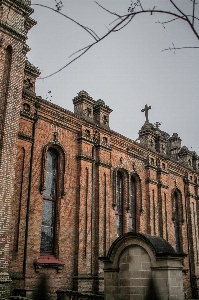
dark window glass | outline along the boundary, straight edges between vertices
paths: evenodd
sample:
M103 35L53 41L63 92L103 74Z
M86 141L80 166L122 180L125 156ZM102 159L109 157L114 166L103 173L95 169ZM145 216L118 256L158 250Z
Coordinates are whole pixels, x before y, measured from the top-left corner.
M49 149L47 153L46 170L46 178L45 185L46 189L44 193L43 205L42 210L42 219L41 236L41 240L40 253L51 254L53 254L54 248L54 242L55 220L55 210L56 180L57 166L58 158L57 151L53 149Z
M174 210L175 215L174 220L174 226L175 240L175 244L176 252L180 253L180 236L179 231L180 227L179 220L179 211L178 200L178 196L175 192L174 195L174 208L175 212Z
M117 178L117 195L116 212L116 225L117 235L119 236L123 234L123 181L122 174L119 172L118 171Z
M131 179L131 187L130 202L130 206L129 223L129 227L130 231L134 231L135 233L136 229L136 187L135 180L132 176Z
M46 171L46 175L45 186L46 188L44 192L44 197L53 199L55 196L56 177L57 169L57 154L56 150L52 149L49 149L47 153Z

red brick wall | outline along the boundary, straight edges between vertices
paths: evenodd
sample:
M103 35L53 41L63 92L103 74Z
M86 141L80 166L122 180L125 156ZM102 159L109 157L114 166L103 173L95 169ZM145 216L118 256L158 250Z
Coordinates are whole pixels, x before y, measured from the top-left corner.
M16 145L18 129L19 113L23 83L25 55L27 51L26 40L27 32L31 26L25 27L24 19L31 13L32 9L17 0L12 3L9 1L1 1L1 19L0 34L1 38L0 55L0 124L0 201L0 212L1 216L0 223L0 297L8 296L9 291L5 291L8 289L7 281L9 284L8 269L8 263L10 236L11 206L11 200L13 200L15 169L16 149Z
M115 204L116 200L115 181L116 170L123 170L125 174L124 209L124 232L129 232L129 182L130 176L137 176L137 223L139 232L160 235L166 239L175 247L172 195L173 190L177 188L181 192L182 206L180 225L181 229L181 243L183 253L189 253L189 246L193 248L191 253L192 265L192 274L197 274L198 271L196 267L197 255L195 236L198 231L197 208L192 204L193 215L190 220L190 238L189 245L187 238L186 205L195 202L196 183L189 181L189 194L184 192L184 178L187 171L194 179L197 173L153 151L148 150L137 144L109 130L89 122L69 112L43 100L29 97L25 93L23 101L29 103L31 107L31 112L33 116L35 100L40 103L39 117L36 128L30 207L28 244L27 267L24 284L20 278L24 259L23 255L27 196L31 140L31 130L33 122L30 117L21 117L19 126L21 135L18 141L18 162L16 166L18 175L16 179L15 192L16 196L13 203L12 238L12 247L10 253L10 272L13 277L13 287L30 290L34 289L40 274L48 274L51 290L54 295L56 290L77 288L84 291L93 290L102 290L103 266L98 260L98 256L104 256L117 236L115 222ZM40 255L42 204L43 196L40 191L41 177L42 155L44 146L53 142L64 149L66 164L64 180L65 196L57 198L59 211L57 221L57 244L56 258L65 264L64 268L58 272L57 268L42 268L35 270L34 262ZM187 257L184 263L184 273L183 273L185 288L188 293L190 289L189 274L190 269ZM18 251L15 246L16 240L16 224L19 224ZM22 155L24 155L24 170L23 183L21 182L22 162ZM93 137L97 128L98 143L94 144ZM103 137L107 137L108 145L102 144ZM85 129L90 129L90 137L86 137ZM54 132L58 132L57 141L54 140ZM17 217L20 208L20 223ZM152 164L151 157L154 161Z
M198 185L195 181L198 176L198 172L167 157L134 142L112 131L106 126L95 124L93 120L85 119L37 97L32 93L25 91L21 100L24 71L24 63L26 51L25 41L28 28L23 28L24 16L23 12L30 13L32 12L19 1L15 1L16 10L6 4L10 1L5 1L2 19L7 21L19 32L15 35L9 33L7 29L1 27L2 43L0 50L0 82L1 94L0 111L1 115L0 150L1 159L0 172L0 207L1 211L0 228L0 242L1 246L0 259L0 295L5 295L9 281L8 270L13 281L12 288L32 290L36 287L39 276L44 273L48 275L51 292L55 299L55 291L59 289L78 289L84 291L98 291L103 289L103 265L98 261L98 256L105 256L111 245L117 237L115 218L116 192L116 174L119 169L124 175L124 198L123 217L124 233L129 231L130 177L136 175L137 219L137 228L139 232L159 235L167 239L175 248L174 225L174 211L172 199L173 190L177 189L181 195L180 234L181 250L190 255L185 259L183 273L185 290L189 295L190 291L189 271L194 276L199 275L198 264L198 209L196 201L198 194ZM58 268L59 264L45 267L37 262L40 255L42 209L43 196L41 188L45 171L45 158L43 154L50 144L60 150L65 159L64 189L65 195L61 191L62 181L61 173L64 169L63 160L60 164L59 173L59 190L57 195L56 246L55 256L58 261L65 264L64 269ZM26 225L31 149L33 141L34 145L32 169L29 217L28 227ZM32 138L32 128L34 121L35 103L40 103L39 116L36 126L35 139ZM10 59L6 59L6 49L8 45L12 46L12 58L9 72ZM27 256L24 258L25 234L28 228L27 248ZM23 108L23 103L29 103L31 112L20 112ZM24 261L26 268L23 273ZM9 80L9 86L4 87ZM93 141L94 135L98 139ZM56 138L54 132L58 133Z

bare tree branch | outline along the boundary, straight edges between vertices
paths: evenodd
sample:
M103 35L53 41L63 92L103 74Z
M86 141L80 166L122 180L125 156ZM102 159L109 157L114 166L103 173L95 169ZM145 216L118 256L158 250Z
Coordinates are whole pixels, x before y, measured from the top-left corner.
M194 27L194 23L195 11L195 0L193 0L193 7L192 20L192 24Z
M40 4L31 4L31 6L40 6L46 8L55 12L63 16L76 24L82 28L88 33L97 41L96 34L94 35L92 34L93 30L81 24L70 17L64 14L59 11L52 8L48 6Z
M193 3L193 10L192 15L187 15L177 6L173 0L168 0L172 5L176 11L172 12L172 11L157 9L154 5L153 9L144 9L141 3L141 0L137 0L137 2L132 1L131 5L128 10L128 13L123 15L118 14L107 9L97 2L95 2L98 6L110 14L118 17L108 25L114 24L109 30L107 27L107 32L100 37L95 31L81 24L72 18L62 13L58 10L56 10L48 6L40 4L31 4L46 8L51 10L61 15L70 20L83 29L94 39L94 42L78 50L70 55L69 58L70 58L76 54L78 55L58 70L49 75L44 77L40 77L39 79L44 79L52 76L56 74L61 71L83 55L94 46L100 42L111 34L117 32L121 30L129 24L135 16L138 16L142 14L162 14L174 17L172 19L167 21L161 22L159 21L155 23L161 23L165 29L165 24L170 23L177 20L181 20L187 22L195 36L199 41L199 34L196 30L194 26L194 20L199 20L199 18L195 17L195 7L196 3L195 0L191 0ZM199 47L190 47L192 46L178 47L176 48L173 43L173 46L163 50L162 51L174 50L173 51L183 49L198 49Z
M161 52L167 51L170 50L170 51L172 50L176 51L174 50L188 49L199 49L199 46L187 46L177 47L173 46L175 47L170 47L162 50Z
M110 30L98 40L97 40L89 45L81 49L80 49L74 53L70 55L70 57L74 54L79 52L83 51L83 52L73 59L68 63L63 66L63 67L47 76L43 77L39 77L38 79L45 79L50 77L58 73L68 66L73 62L79 58L83 55L95 45L99 42L103 40L105 38L110 34L118 27L125 21L130 17L132 16L130 15L129 17L129 14L126 18L126 19L122 20L117 24Z
M118 17L119 18L121 18L121 16L113 12L112 12L101 5L96 1L95 2L96 4L104 10L110 14L112 14Z
M113 30L113 32L115 32L119 31L128 25L132 20L135 15L131 16L127 23L126 23L118 29Z

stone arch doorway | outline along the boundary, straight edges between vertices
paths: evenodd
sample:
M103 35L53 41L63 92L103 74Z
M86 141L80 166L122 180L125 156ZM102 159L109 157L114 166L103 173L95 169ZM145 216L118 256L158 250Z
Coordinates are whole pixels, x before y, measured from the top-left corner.
M133 233L127 233L115 241L112 245L106 258L102 258L104 265L104 285L105 299L108 300L143 300L148 299L149 288L152 279L156 289L155 293L159 295L157 299L162 300L174 299L179 300L184 299L182 275L182 261L185 254L178 254L167 241L162 238L145 234Z

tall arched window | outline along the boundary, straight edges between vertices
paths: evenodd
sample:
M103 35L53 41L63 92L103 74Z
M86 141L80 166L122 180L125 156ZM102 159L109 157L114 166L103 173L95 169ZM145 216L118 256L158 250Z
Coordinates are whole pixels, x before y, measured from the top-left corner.
M130 186L130 205L129 222L129 230L135 232L136 232L136 183L134 177L131 177Z
M116 225L117 235L120 236L123 234L123 177L121 172L117 172L117 185L116 190L117 194L116 209Z
M180 211L179 202L179 198L180 194L175 191L173 195L174 211L174 228L175 242L175 246L176 252L180 253Z
M55 229L56 204L57 180L58 157L58 153L54 148L50 148L47 152L46 164L46 168L45 189L43 195L42 219L41 234L41 240L40 253L45 254L54 254Z

